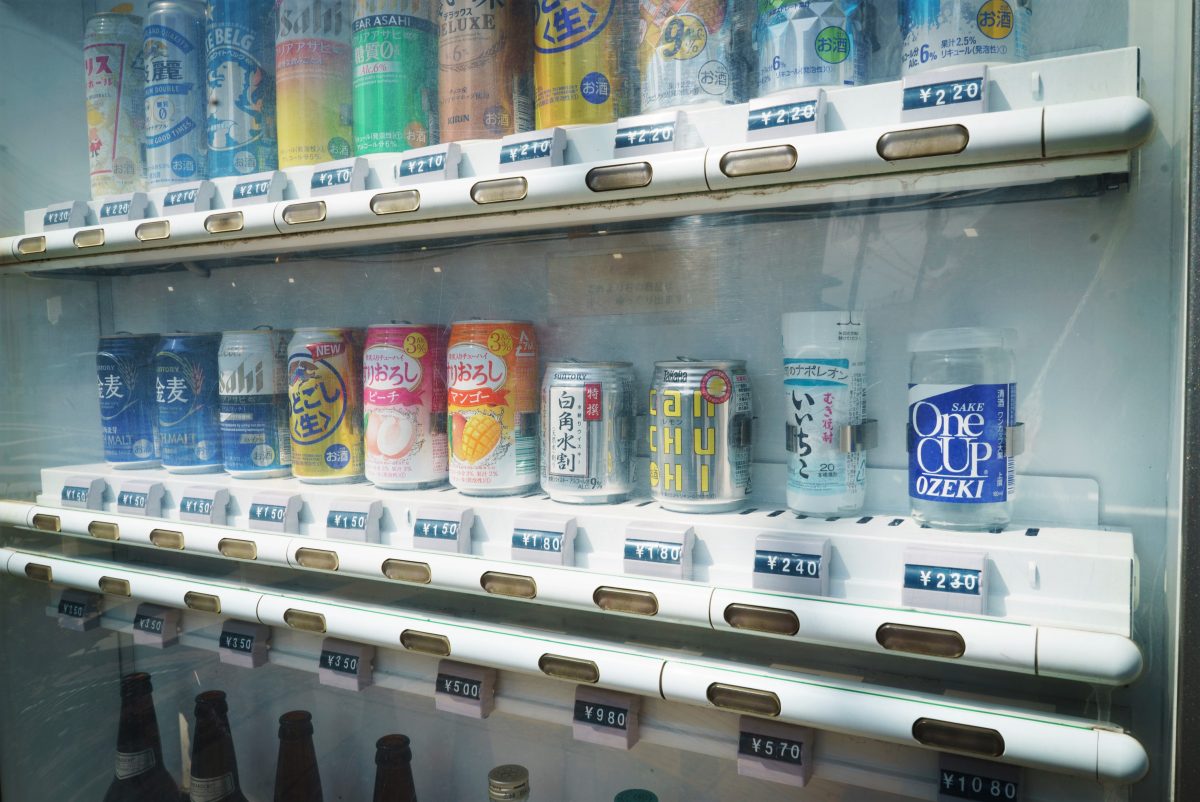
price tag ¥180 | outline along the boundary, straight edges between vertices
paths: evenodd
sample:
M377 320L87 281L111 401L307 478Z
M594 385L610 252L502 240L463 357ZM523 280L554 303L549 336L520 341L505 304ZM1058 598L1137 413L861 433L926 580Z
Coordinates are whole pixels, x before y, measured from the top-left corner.
M574 541L576 530L576 522L574 518L521 515L515 520L511 542L511 556L513 560L558 565L574 565Z

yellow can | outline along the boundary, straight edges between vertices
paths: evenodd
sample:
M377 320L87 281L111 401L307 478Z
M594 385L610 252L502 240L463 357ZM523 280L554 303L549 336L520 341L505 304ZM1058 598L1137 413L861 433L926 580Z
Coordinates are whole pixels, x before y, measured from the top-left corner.
M278 6L278 26L276 40L276 95L279 161L280 168L307 165L353 156L350 23L347 6L339 0L281 0Z
M363 416L361 351L355 330L334 328L301 328L296 330L288 348L288 393L294 474L301 482L323 484L354 482L364 480Z
M612 122L617 118L619 105L617 101L620 90L619 56L624 37L620 35L625 23L622 0L543 0L535 3L536 15L534 26L534 67L536 126L540 129L562 125Z

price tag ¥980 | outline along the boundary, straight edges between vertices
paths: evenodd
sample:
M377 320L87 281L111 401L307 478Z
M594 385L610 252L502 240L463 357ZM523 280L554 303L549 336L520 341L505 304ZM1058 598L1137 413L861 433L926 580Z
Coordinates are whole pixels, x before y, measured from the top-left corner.
M574 704L572 729L574 739L629 750L637 741L640 735L638 720L641 698L631 695L578 685Z

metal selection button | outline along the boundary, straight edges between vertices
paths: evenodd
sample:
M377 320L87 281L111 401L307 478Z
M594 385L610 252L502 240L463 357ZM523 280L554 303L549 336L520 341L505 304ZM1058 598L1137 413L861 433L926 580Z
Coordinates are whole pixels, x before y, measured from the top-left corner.
M878 628L876 635L877 642L885 649L927 656L946 658L960 658L965 652L965 642L961 634L955 631L892 623L885 623Z
M754 715L777 717L781 711L781 704L777 695L771 692L720 683L712 683L707 687L706 695L710 703L719 708L736 712Z
M532 599L536 597L536 583L534 579L528 576L489 571L483 574L480 581L481 587L490 594Z
M724 619L731 626L736 628L782 635L793 636L799 631L799 623L797 615L791 610L771 608L735 603L727 606L724 611Z
M77 248L83 248L94 247L103 245L105 241L105 237L103 228L82 229L74 235L73 241Z
M59 517L47 514L40 513L33 516L32 524L34 528L38 530L56 533L61 532L61 521Z
M226 211L212 214L207 217L204 224L206 230L213 234L234 232L244 230L244 217L242 211Z
M439 656L449 656L451 652L450 640L445 636L413 630L404 630L399 638L401 643L407 650Z
M130 582L124 579L105 576L99 579L98 586L102 592L107 594L127 597L131 596L131 589Z
M35 236L23 238L17 242L17 252L22 255L32 255L46 252L47 247L45 236Z
M326 205L324 201L311 201L292 204L284 208L282 215L284 222L292 225L319 222L326 220Z
M257 547L255 542L245 540L229 538L222 538L218 544L218 550L224 556L230 558L246 560L255 560L257 557Z
M1005 745L1002 734L993 729L921 717L913 725L912 730L913 738L923 745L938 749L969 753L990 757L998 757L1004 755Z
M290 608L285 611L283 617L286 624L294 629L311 632L322 633L326 631L325 616L317 613Z
M118 525L110 522L93 521L88 524L88 533L93 537L99 539L113 541L118 541L120 538Z
M377 215L384 215L402 213L410 213L416 211L420 208L420 193L416 190L403 190L374 195L370 203L370 209Z
M597 606L606 611L649 616L655 616L659 609L657 598L652 592L604 586L596 588L593 597L593 601Z
M766 174L788 172L796 166L798 159L797 150L791 145L778 145L766 147L729 151L721 157L719 164L721 171L727 176L732 178Z
M523 177L518 176L477 182L471 189L471 197L479 205L509 201L516 201L523 200L528 194L528 181Z
M180 550L184 549L184 535L180 532L172 530L159 529L155 529L151 531L149 538L152 544L161 548Z
M877 145L877 152L881 158L890 161L957 154L963 151L969 143L969 132L964 125L954 124L889 132L881 136Z
M43 564L33 563L27 563L24 569L24 572L28 579L49 583L53 581L53 574L51 566Z
M152 241L170 238L170 222L167 220L156 220L143 223L137 226L135 230L135 236L141 241Z
M425 563L395 559L387 559L382 566L382 573L389 579L400 581L423 584L428 584L431 580L431 570L429 565Z
M198 611L218 614L222 611L219 596L191 591L190 591L184 594L184 602L191 609Z
M538 663L539 669L544 673L549 676L574 682L593 683L598 682L600 674L597 664L591 661L546 653L541 656Z
M647 186L652 182L653 172L651 165L647 162L637 162L635 163L595 167L588 172L585 179L586 184L591 191L598 192L642 188Z
M339 559L337 553L332 551L309 548L299 548L296 553L296 560L302 566L308 568L331 571L337 571L339 567Z

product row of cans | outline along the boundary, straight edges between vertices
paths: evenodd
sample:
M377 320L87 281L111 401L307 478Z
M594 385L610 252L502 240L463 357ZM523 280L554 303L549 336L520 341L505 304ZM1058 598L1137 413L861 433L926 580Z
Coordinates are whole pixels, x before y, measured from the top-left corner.
M802 87L865 84L870 54L889 33L902 41L902 72L969 63L1006 63L1025 58L1031 18L1030 0L900 0L899 24L882 21L869 0L405 0L152 0L145 18L110 11L88 19L84 45L88 143L93 198L208 178L236 176L369 154L397 152L444 142L484 139L561 125L611 122L621 116L688 107L729 104Z
M369 481L384 489L423 489L449 483L466 495L519 495L541 487L555 502L615 504L635 492L636 438L635 377L630 362L548 362L538 392L538 335L530 322L473 320L450 325L385 324L362 330L342 328L265 329L208 334L119 335L102 337L96 360L105 457L114 468L164 467L172 473L227 472L242 479L294 476L311 484ZM930 331L913 338L907 426L911 512L924 523L970 529L992 529L1009 521L1014 481L1010 433L1016 425L1016 390L1009 334L992 328ZM845 515L861 510L866 496L866 443L853 433L865 424L865 336L861 312L800 312L783 315L783 380L788 507L804 514ZM751 387L744 360L680 360L656 362L648 399L648 479L651 495L667 509L685 512L724 512L744 507L750 496L754 414Z

